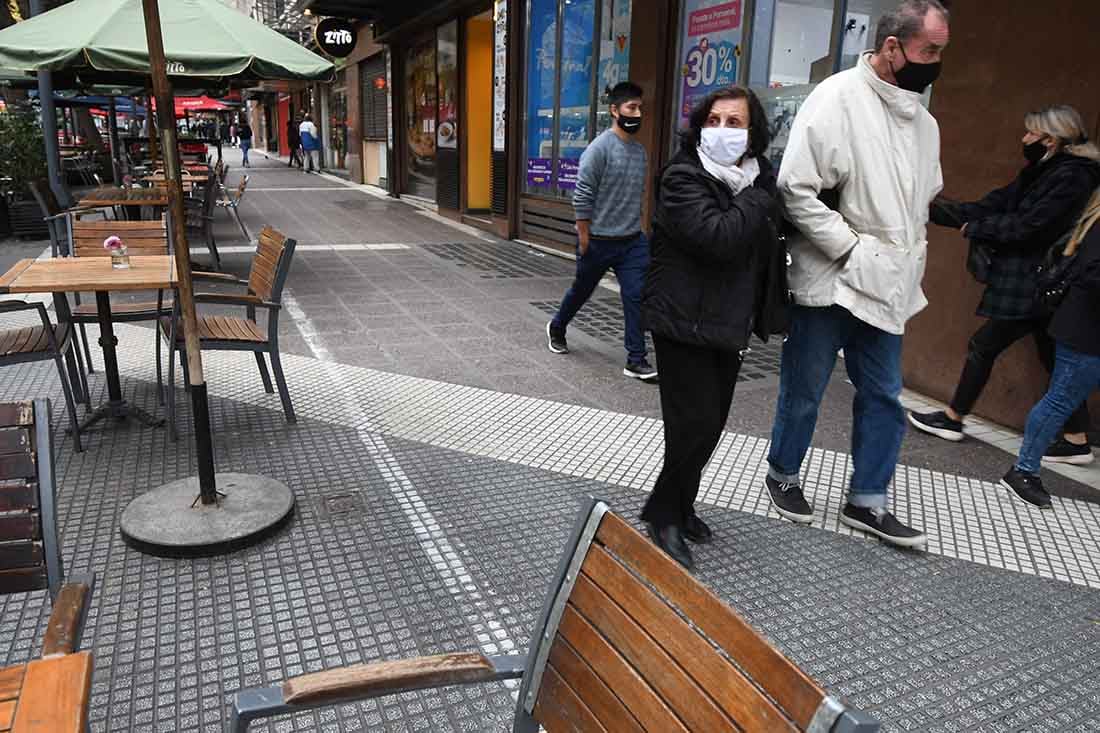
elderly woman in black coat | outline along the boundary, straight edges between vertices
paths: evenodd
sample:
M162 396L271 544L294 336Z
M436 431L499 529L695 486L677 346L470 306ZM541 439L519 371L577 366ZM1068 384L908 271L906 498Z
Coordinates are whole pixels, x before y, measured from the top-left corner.
M1054 367L1054 343L1047 331L1049 319L1035 311L1036 269L1046 254L1074 225L1093 191L1100 183L1100 149L1089 141L1082 117L1073 107L1058 105L1027 114L1022 145L1027 164L1013 182L976 202L960 203L937 198L930 213L933 223L958 228L971 243L970 270L986 287L976 314L988 319L970 339L966 361L954 396L946 410L920 414L910 412L909 421L919 430L954 442L963 440L963 422L983 391L998 356L1014 343L1030 335L1036 340L1040 359L1049 373ZM1081 403L1065 423L1065 435L1046 449L1043 460L1084 465L1094 460L1086 438L1090 418L1086 406Z
M780 209L774 169L764 155L770 141L765 112L751 89L733 86L707 95L692 113L679 150L660 175L649 268L643 293L642 312L645 327L652 332L661 375L659 384L665 437L664 465L642 514L654 543L690 570L694 558L684 539L703 544L712 538L712 530L696 515L694 506L703 470L716 447L726 423L743 354L754 331L764 339L784 328L787 298L786 253L778 238Z

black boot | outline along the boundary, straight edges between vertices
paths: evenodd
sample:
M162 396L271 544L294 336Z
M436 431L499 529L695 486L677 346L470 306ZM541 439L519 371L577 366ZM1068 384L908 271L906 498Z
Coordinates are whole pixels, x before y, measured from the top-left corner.
M667 554L688 570L692 570L694 566L694 560L690 549L685 542L681 528L675 524L659 528L652 524L647 522L648 533L653 542Z

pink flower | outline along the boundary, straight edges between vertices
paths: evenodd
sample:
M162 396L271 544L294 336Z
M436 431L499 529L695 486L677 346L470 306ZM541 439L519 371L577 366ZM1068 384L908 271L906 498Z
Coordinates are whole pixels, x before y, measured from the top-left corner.
M103 247L108 250L119 249L124 246L121 238L116 235L113 235L104 240Z

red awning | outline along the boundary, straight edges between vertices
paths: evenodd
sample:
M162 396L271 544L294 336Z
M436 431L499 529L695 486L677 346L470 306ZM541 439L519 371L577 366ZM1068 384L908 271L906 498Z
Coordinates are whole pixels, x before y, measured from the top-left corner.
M183 118L186 112L221 111L234 109L232 107L218 100L205 96L198 97L174 97L176 118ZM151 99L153 109L156 110L156 103L155 98Z

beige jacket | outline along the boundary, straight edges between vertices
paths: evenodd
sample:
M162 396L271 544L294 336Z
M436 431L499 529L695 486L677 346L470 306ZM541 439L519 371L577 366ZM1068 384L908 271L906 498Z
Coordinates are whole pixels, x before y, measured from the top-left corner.
M821 307L840 305L865 322L892 334L903 334L906 322L927 304L921 286L927 255L926 229L930 202L942 188L939 129L935 120L921 104L921 96L880 80L870 65L868 53L863 55L856 67L824 80L808 97L795 119L777 180L788 215L801 234L791 239L790 285L796 304ZM823 190L839 193L839 210L832 210L818 198Z

